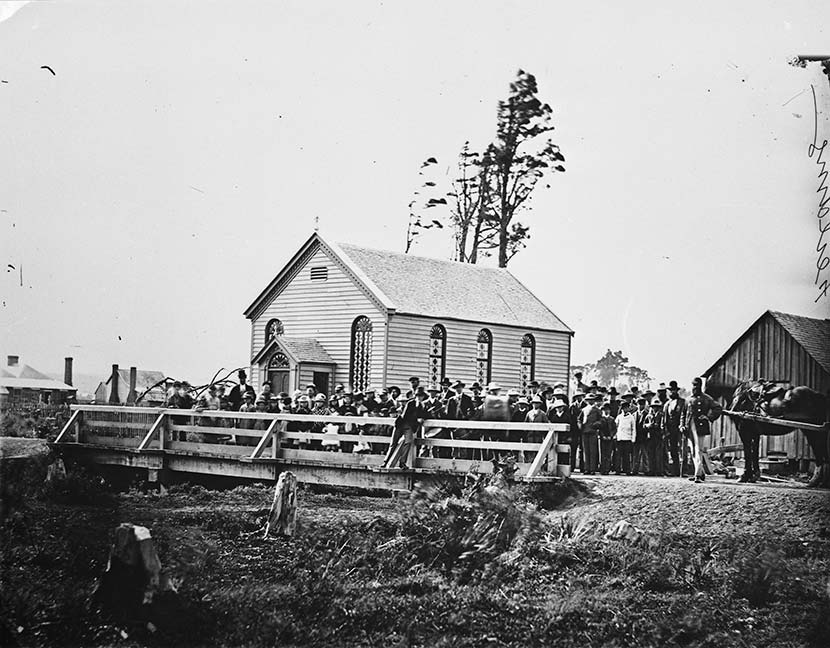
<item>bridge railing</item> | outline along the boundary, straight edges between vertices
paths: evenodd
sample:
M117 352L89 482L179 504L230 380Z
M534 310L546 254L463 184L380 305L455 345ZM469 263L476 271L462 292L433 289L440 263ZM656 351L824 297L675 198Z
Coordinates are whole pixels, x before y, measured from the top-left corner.
M57 444L70 443L136 452L168 452L208 457L233 458L243 461L278 458L289 462L361 467L380 470L412 469L445 472L493 472L492 459L511 455L516 459L517 476L531 478L554 474L569 475L569 446L563 436L568 433L568 425L430 419L424 421L417 435L394 434L396 419L387 417L323 416L277 413L77 405L72 407L72 415L56 440ZM525 438L530 432L542 441L528 442Z

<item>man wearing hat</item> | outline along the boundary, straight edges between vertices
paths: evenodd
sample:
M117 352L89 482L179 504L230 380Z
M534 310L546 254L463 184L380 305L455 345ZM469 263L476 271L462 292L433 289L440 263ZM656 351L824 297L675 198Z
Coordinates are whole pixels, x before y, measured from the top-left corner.
M549 423L564 424L571 425L571 418L567 403L561 399L554 400L550 409L547 413L547 418Z
M445 376L440 380L441 393L440 400L445 403L454 395L454 391L452 389L452 382L449 378Z
M529 400L524 396L518 396L513 406L511 412L510 423L522 423L526 422L526 418L530 411L531 406ZM508 435L508 440L520 442L525 435L525 431L511 431L511 435Z
M647 400L643 395L636 398L636 410L634 411L635 423L635 436L633 450L633 462L632 471L634 475L641 474L646 475L650 473L649 450L649 433L645 426L648 413Z
M452 386L454 393L448 401L446 409L446 415L448 419L457 420L469 420L475 408L473 400L470 396L464 393L465 384L458 379Z
M441 390L439 386L435 385L430 385L426 390L428 394L428 398L424 401L423 406L426 411L426 418L433 419L439 419L444 418L445 414L443 404L439 397Z
M667 394L667 389L666 384L661 382L658 387L657 392L657 396L662 404L660 405L665 405L666 402L668 402L669 398Z
M703 469L702 454L700 440L711 433L711 424L721 416L723 407L702 390L702 381L701 377L695 377L692 382L692 393L687 403L682 427L692 444L692 456L694 467L694 476L690 479L698 483L705 479L705 474Z
M407 401L396 421L390 444L384 462L385 466L391 468L400 468L404 469L408 467L409 456L414 440L427 413L423 405L428 395L422 387L417 387L412 398Z
M681 476L681 468L679 455L680 445L686 412L686 400L680 397L678 383L672 379L669 384L669 399L663 407L663 440L668 442L668 450L672 461L671 476Z
M246 372L242 369L240 369L237 374L238 376L239 384L233 386L228 396L230 407L232 411L239 411L242 404L243 394L250 391L254 401L256 397L255 391L252 386L248 385Z
M365 395L364 399L363 404L369 412L373 412L377 410L379 404L376 398L376 396L380 390L376 386L371 386L365 390Z
M578 464L580 472L584 472L584 456L582 452L581 436L578 419L581 411L586 405L584 392L578 389L574 394L572 403L568 410L570 421L570 444L571 448L570 459L570 467L572 475Z
M585 475L594 475L598 468L599 455L598 434L601 424L602 414L596 404L600 397L595 393L589 393L586 397L588 404L580 412L577 425L581 435L582 450L584 458Z
M420 380L418 376L413 376L408 379L409 385L414 397L416 395L420 386Z
M645 428L648 434L649 457L650 467L648 474L654 476L665 476L666 472L665 455L665 449L663 435L663 404L656 395L652 400L649 406L649 411L645 419Z

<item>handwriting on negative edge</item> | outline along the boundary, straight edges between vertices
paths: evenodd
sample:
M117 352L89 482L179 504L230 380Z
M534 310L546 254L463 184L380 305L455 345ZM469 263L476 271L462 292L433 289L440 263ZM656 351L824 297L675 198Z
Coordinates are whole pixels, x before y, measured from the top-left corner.
M816 259L816 274L814 285L819 286L819 293L815 300L815 304L823 297L827 297L830 281L826 278L821 282L821 275L830 263L830 257L827 252L828 242L823 239L830 228L830 218L823 220L830 212L827 181L828 173L826 169L826 161L822 160L823 153L828 144L828 140L824 139L819 147L818 142L818 112L815 87L811 85L814 104L814 133L813 140L808 149L808 156L812 159L817 154L814 162L821 167L817 177L821 179L817 193L821 194L817 213L819 236L816 251L818 255Z

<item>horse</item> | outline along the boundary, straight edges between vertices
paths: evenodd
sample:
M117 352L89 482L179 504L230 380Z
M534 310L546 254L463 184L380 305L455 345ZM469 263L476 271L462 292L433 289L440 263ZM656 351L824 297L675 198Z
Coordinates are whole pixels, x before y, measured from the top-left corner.
M823 486L830 487L830 429L828 411L828 397L805 386L787 386L783 383L760 380L740 382L734 392L729 410L756 414L816 425L826 425L823 431L803 430L815 457L816 468L807 485L811 487ZM756 482L759 476L759 443L761 435L778 436L792 432L794 428L733 417L744 448L745 471L739 481L746 482Z

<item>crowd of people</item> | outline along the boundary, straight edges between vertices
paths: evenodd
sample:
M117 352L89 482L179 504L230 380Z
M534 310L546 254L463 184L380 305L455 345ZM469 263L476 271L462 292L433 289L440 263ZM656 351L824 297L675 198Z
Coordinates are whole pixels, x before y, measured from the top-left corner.
M393 434L393 443L405 432L415 438L424 419L445 420L451 438L465 438L466 430L454 430L450 421L481 420L528 423L559 423L569 425L571 471L588 475L616 473L622 475L681 476L684 450L689 449L694 469L692 480L705 480L700 457L700 437L709 434L711 423L721 415L721 406L703 392L700 378L693 379L690 398L681 397L678 382L661 383L656 392L632 387L622 395L616 388L583 383L581 372L574 373L573 396L569 397L566 385L529 382L525 395L514 389L504 391L497 383L466 385L463 381L446 379L424 387L417 376L410 377L405 391L398 386L372 387L356 393L339 383L329 396L311 384L293 393L274 393L266 382L258 395L242 370L238 372L239 381L228 392L222 384L212 385L194 400L188 383L175 383L168 393L167 407L181 409L371 417L393 418L389 426L352 424L331 427L321 422L290 422L287 431L324 432L320 440L296 443L297 447L321 447L329 451L380 452L368 442L340 442L337 431L369 436ZM488 440L541 443L543 432L510 430L477 435ZM235 426L252 429L264 426L263 419L241 419ZM460 457L459 451L437 455Z

